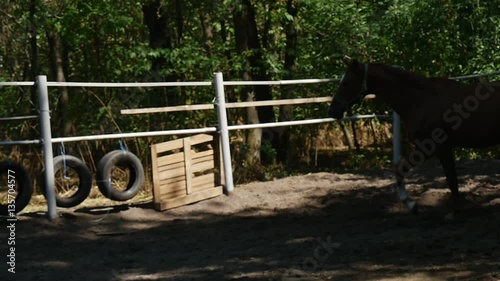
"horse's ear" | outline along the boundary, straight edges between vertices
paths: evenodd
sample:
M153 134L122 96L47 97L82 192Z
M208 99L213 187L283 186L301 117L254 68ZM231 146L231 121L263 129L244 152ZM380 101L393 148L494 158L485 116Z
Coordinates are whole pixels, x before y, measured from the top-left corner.
M359 64L358 60L356 59L354 59L348 56L344 56L343 61L349 68L350 69L357 69Z
M349 65L351 69L357 69L359 64L358 60L356 59L351 59L350 64L351 65Z
M349 65L352 60L351 57L347 56L344 56L343 59L342 59L346 66L350 66Z

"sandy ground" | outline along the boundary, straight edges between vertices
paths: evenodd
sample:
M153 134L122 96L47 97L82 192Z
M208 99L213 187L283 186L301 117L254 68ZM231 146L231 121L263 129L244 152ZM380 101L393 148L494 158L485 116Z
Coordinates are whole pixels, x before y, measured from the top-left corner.
M22 213L16 225L16 274L8 274L6 263L2 262L0 280L273 280L500 280L500 188L500 161L459 161L460 183L468 201L464 211L453 220L445 219L448 209L446 201L448 194L441 168L431 161L410 179L408 187L421 206L419 216L412 215L398 202L394 192L392 178L386 170L356 174L318 173L238 186L231 196L223 196L164 212L153 211L150 203L90 208L60 209L61 219L50 223L41 212ZM7 247L5 219L2 219L0 254L6 260Z

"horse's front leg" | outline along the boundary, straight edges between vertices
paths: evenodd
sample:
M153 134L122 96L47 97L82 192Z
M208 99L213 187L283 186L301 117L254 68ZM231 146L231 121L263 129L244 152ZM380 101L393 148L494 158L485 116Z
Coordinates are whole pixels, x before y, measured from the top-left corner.
M394 167L397 182L398 194L400 201L404 203L412 213L416 214L418 210L417 204L409 195L406 188L405 178L409 176L416 167L416 165L412 165L410 162L405 159L400 159ZM421 162L425 161L423 158Z

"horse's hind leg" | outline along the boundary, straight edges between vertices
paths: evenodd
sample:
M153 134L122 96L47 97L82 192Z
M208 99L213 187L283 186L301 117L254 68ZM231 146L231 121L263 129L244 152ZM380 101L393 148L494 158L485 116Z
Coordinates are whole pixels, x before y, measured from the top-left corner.
M451 147L446 147L448 148L443 148L439 149L438 154L448 184L451 191L451 197L453 205L453 209L456 210L460 203L460 196L458 188L458 183L456 169L455 164L455 160L453 151Z

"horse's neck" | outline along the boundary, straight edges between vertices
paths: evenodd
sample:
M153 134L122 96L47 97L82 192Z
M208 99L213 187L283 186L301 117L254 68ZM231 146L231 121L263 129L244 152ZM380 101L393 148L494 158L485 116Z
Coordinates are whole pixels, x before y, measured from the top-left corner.
M368 78L367 85L370 93L374 94L383 100L395 111L403 117L415 103L432 94L427 91L432 91L428 84L427 86L428 81L423 81L424 78L411 76L401 70L393 70L385 66L375 64L369 66L370 70L368 74ZM429 87L430 88L426 91L425 87Z

